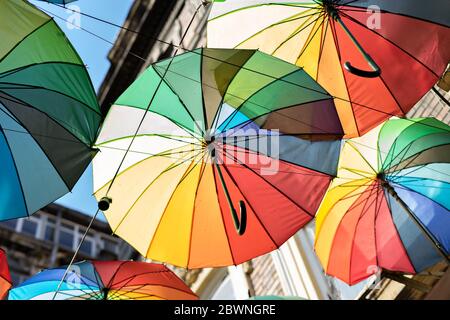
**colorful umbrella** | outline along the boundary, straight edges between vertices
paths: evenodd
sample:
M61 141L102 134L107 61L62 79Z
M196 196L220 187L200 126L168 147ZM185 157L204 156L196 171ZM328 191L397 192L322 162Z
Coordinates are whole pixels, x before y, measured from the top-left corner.
M87 72L81 60L63 33L52 19L25 1L18 0L0 1L0 160L1 165L0 192L0 221L27 216L70 191L93 157L92 145L95 140L101 118L95 94Z
M443 259L448 259L450 249L450 127L432 118L423 119L391 119L362 137L348 140L342 148L337 177L333 182L318 211L316 222L316 240L315 249L326 272L350 284L354 284L372 275L378 268L409 273L420 272Z
M336 97L335 103L347 137L360 136L392 115L404 116L415 104L439 79L450 60L450 15L450 0L423 1L419 0L321 0L226 0L214 4L209 18L208 29L208 47L259 49L302 67L332 95Z
M10 291L9 300L139 300L194 300L199 299L173 272L163 265L143 262L121 261L84 261L72 265L58 292L58 286L66 270L66 267L44 270Z
M12 286L12 282L9 271L6 254L1 248L0 251L0 300L4 299L7 295L8 291L11 287Z
M214 49L197 49L151 66L122 94L109 111L96 144L101 151L94 160L94 188L96 197L103 200L106 195L113 200L111 206L105 214L114 232L135 247L141 254L152 259L191 268L237 264L275 249L312 219L336 169L340 145L340 141L326 139L343 135L330 95L309 76L296 66L254 50Z

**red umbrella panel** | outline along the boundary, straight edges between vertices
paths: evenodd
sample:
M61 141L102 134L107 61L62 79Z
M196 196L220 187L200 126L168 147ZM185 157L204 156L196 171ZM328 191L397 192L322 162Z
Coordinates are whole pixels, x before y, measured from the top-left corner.
M6 296L8 291L11 287L12 286L12 282L11 278L7 261L6 253L2 250L0 248L0 299L4 299Z
M85 261L72 265L66 275L67 266L44 270L26 281L10 291L9 300L194 300L199 299L179 277L164 265L144 262L122 261Z

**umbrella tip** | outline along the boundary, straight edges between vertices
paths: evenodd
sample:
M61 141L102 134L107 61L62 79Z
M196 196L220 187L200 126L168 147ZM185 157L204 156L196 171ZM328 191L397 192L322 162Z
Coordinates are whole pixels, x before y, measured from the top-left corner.
M112 202L112 199L108 197L104 197L100 199L98 203L98 207L100 211L107 211L109 208Z

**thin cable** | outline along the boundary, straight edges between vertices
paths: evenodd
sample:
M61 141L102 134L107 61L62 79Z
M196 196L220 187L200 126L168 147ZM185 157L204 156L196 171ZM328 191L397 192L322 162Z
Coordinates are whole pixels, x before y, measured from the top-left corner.
M158 92L161 85L163 84L165 76L166 76L172 63L178 52L179 48L177 48L173 54L167 66L165 71L162 76L152 96L148 105L132 139L131 140L129 145L117 169L115 174L109 184L107 191L105 195L107 197L115 180L117 177L128 153L135 139L138 134L140 129L151 106ZM181 46L200 9L205 4L202 4L197 7L180 41L180 46Z
M247 71L253 72L257 74L261 75L299 87L316 92L324 93L315 89L300 85L296 83L291 82L284 79L280 79L268 74L241 66L236 65L227 61L223 60L203 54L203 56L220 62L228 65L235 66ZM398 114L389 112L372 107L356 102L350 100L345 98L334 96L328 93L328 95L334 99L353 104L357 106L365 108L375 112L381 113L390 116L399 116ZM81 29L103 40L112 45L115 45L115 43L103 38L88 30L83 28ZM47 13L56 17L66 22L71 23L70 21L55 14L39 7L39 8ZM189 50L181 46L171 45L178 49L182 49L188 52L201 55L202 53L197 52L193 50ZM196 82L203 84L203 82L188 77L184 75L178 73L172 70L168 71L170 72L179 75ZM148 62L148 60L130 51L129 50L129 54L145 62ZM408 118L404 118L405 120L409 120ZM432 128L434 126L428 125ZM142 35L142 34L135 31L137 33ZM163 40L159 40L163 42ZM125 50L124 48L121 49Z
M97 209L96 213L95 213L86 229L85 233L83 235L81 240L78 245L76 250L68 266L65 271L61 280L59 283L57 288L53 296L52 300L56 300L55 299L70 269L73 264L78 253L86 237L92 226L92 225L101 209Z
M129 145L127 149L112 180L111 180L106 193L105 196L107 196L120 171L126 157L135 139L138 134L141 127L157 93L160 87L164 80L164 78L174 59L177 54L179 49L177 49L173 54L171 59L167 67L166 72L162 76L156 89L145 111L143 116ZM52 299L53 300L55 299L68 273L76 258L81 247L97 216L100 211L99 207L96 212L90 221L82 238L68 266L65 271L61 280L58 285L57 290L56 290ZM201 7L202 7L206 4L202 4L198 6L193 15L180 41L180 46L181 46Z

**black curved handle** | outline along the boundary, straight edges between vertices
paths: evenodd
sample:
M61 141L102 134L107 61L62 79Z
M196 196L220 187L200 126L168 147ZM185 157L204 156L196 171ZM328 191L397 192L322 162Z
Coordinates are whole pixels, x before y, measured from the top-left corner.
M369 71L363 70L355 67L351 65L352 64L348 61L344 63L344 68L351 73L356 75L360 77L369 78L375 78L380 76L381 74L381 70L378 65L374 64L373 65L370 61L369 64L373 70Z
M381 75L381 69L368 53L364 49L344 23L340 17L336 12L331 12L331 16L339 23L345 32L361 54L367 63L368 63L372 70L369 71L360 69L353 66L348 61L344 63L344 68L351 73L360 77L369 78L373 78L377 77Z
M239 202L239 207L240 213L239 218L236 211L233 206L233 208L231 208L231 211L234 223L237 233L241 236L245 233L247 224L247 213L245 201L241 200Z

